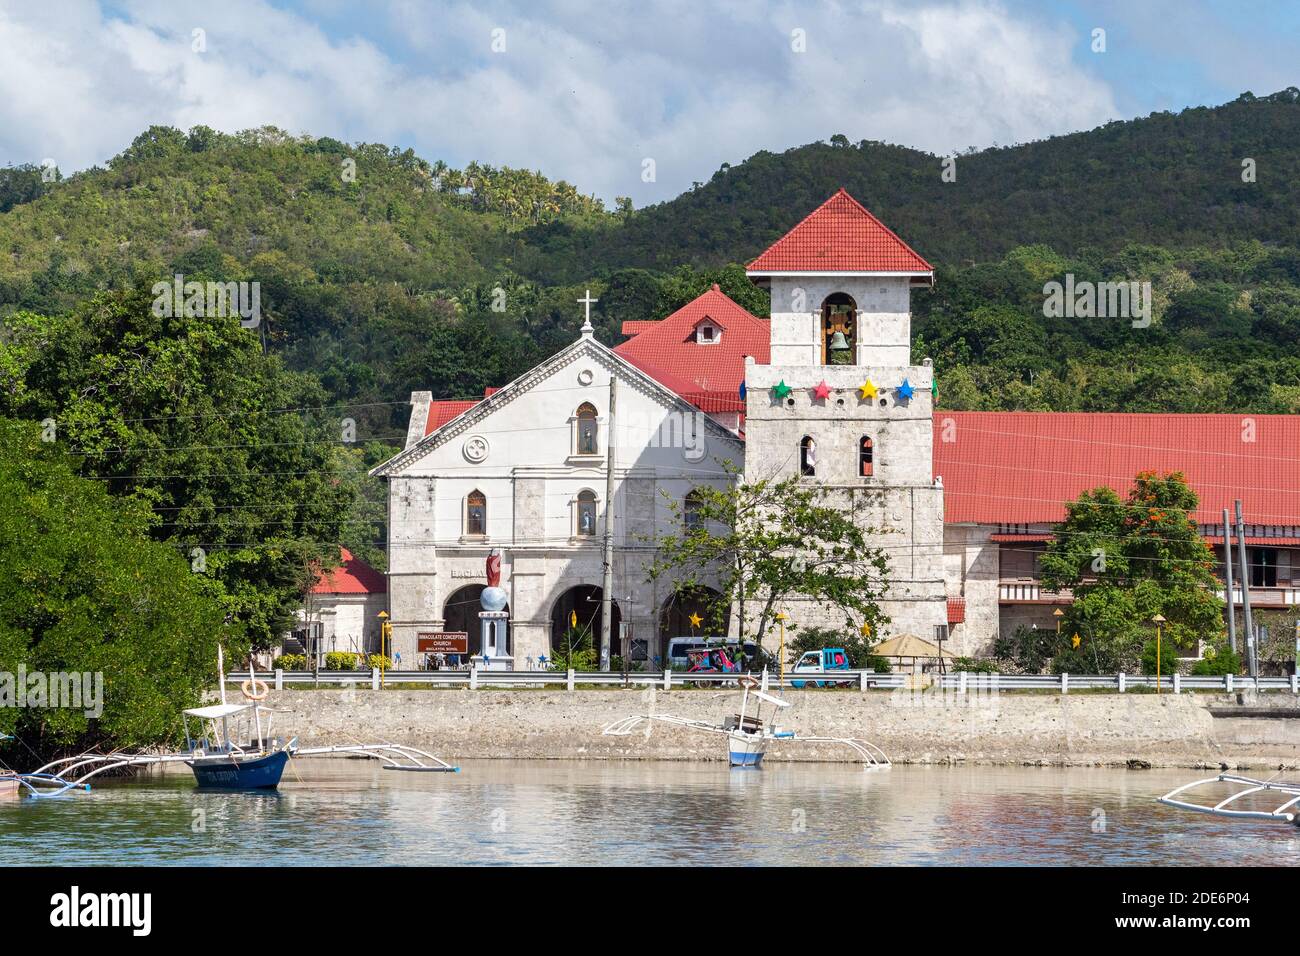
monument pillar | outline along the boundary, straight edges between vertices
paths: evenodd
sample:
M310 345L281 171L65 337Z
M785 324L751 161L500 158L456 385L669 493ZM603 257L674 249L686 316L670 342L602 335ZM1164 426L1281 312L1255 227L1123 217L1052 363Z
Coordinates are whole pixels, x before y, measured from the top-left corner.
M499 549L493 549L486 561L487 586L480 595L481 610L479 614L481 630L481 652L471 658L472 663L482 670L513 670L513 659L508 639L508 624L509 614L505 609L508 599L506 591L500 586L501 574L501 554Z

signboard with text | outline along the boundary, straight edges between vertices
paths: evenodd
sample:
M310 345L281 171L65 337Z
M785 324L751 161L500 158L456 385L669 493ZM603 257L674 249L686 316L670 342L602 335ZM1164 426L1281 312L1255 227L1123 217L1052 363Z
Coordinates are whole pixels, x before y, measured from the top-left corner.
M468 632L417 632L417 651L421 653L468 654Z

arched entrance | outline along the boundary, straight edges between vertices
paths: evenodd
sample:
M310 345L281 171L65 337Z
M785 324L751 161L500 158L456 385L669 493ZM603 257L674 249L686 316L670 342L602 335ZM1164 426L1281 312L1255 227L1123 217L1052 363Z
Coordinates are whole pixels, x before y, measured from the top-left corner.
M453 592L446 600L443 611L444 630L452 632L457 631L466 631L469 636L469 655L481 653L481 625L477 614L481 609L480 596L487 585L481 584L470 584L462 587ZM509 621L507 623L507 645L513 652L513 641L510 635ZM509 611L508 603L505 610Z
M727 636L730 625L730 606L720 592L705 586L698 586L691 588L679 588L664 603L660 613L659 630L661 656L669 639L675 637L704 636ZM692 614L700 620L698 627L691 622ZM720 611L721 621L717 620Z
M599 650L602 616L602 588L594 585L579 585L568 589L558 597L551 612L551 649L561 646L575 616L578 627L587 627L591 632L593 649ZM621 613L617 600L612 602L611 653L617 653Z

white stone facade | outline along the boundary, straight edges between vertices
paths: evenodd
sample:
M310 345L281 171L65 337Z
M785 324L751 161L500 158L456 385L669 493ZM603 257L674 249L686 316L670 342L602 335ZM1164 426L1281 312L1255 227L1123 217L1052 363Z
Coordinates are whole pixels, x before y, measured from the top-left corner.
M449 600L465 585L485 583L485 561L492 548L502 549L502 585L509 595L511 653L518 669L551 652L552 618L557 601L572 587L602 585L610 379L617 378L613 517L615 554L613 593L621 620L632 625L638 639L656 634L660 609L673 590L667 582L648 583L645 569L654 556L654 538L671 532L676 516L672 506L702 482L726 482L723 461L741 462L744 448L737 437L587 335L582 339L426 437L427 398L417 397L406 449L375 472L389 480L389 589L395 648L415 662L417 633L447 628ZM586 403L596 408L596 454L586 453L579 440L577 409ZM470 525L466 509L473 493L482 494L487 511L482 535ZM594 533L583 534L584 508L594 508Z

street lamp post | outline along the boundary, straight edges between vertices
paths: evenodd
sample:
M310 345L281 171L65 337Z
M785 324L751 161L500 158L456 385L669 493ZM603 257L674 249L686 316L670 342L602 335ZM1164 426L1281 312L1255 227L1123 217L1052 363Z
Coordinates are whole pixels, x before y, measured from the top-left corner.
M1062 610L1059 607L1053 610L1053 615L1056 620L1056 631L1058 638L1058 645L1061 632L1061 627L1064 614Z
M1157 663L1156 686L1158 696L1161 692L1162 674L1162 662L1161 651L1162 625L1167 621L1161 614L1157 613L1152 619L1157 628Z
M780 629L779 654L778 660L779 672L779 686L784 690L784 669L785 661L784 657L785 639L785 623L789 617L782 611L778 611L774 619L779 623Z

